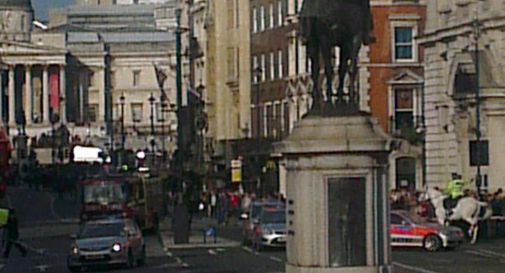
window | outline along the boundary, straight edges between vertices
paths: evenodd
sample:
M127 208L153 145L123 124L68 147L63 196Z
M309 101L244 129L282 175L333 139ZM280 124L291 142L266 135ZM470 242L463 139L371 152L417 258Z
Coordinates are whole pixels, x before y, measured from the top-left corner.
M414 94L413 89L395 89L395 111L394 122L395 130L400 130L400 133L403 134L409 130L413 130L414 126L414 119L413 106L414 108L413 96Z
M279 50L278 53L278 77L282 79L284 77L283 70L283 54L282 50Z
M228 0L227 3L227 21L228 27L229 29L233 28L235 24L234 19L235 19L234 10L235 9L234 4L234 0Z
M278 23L278 27L283 26L283 3L284 2L280 1L278 3L278 17L277 15Z
M253 31L252 29L253 33L259 32L258 31L259 27L258 22L259 24L257 10L254 6L252 13L253 24L252 22Z
M274 52L272 52L270 53L269 64L270 64L269 71L269 78L270 80L274 80L276 76L274 71L275 67L274 60L275 62L275 56Z
M240 11L239 0L235 0L235 27L238 28L239 28L240 24Z
M114 103L113 110L114 110L113 113L113 120L120 120L121 118L121 104L119 103Z
M95 75L93 71L91 71L88 73L88 77L87 82L89 87L91 87L95 85L94 83L95 79L94 80L95 76Z
M88 121L91 122L95 122L97 121L98 105L96 104L89 104L88 107Z
M133 86L136 87L140 84L140 72L142 71L138 70L134 70L136 71L133 71Z
M394 47L395 45L394 52L395 60L414 60L413 45L413 27L394 27Z
M254 83L258 83L258 76L256 74L256 70L259 66L258 62L258 58L257 56L253 56L253 59L252 64L253 62L252 69L252 75L253 81Z
M166 120L166 115L164 115L163 110L162 104L158 102L157 101L155 108L156 106L156 120L159 122L164 122L165 118ZM166 112L166 109L165 110Z
M236 55L236 49L232 47L229 47L227 51L227 69L228 79L235 79L237 78L236 67L236 63L235 59Z
M25 15L21 15L20 20L20 26L21 30L23 30L24 32L25 26L25 19L26 21Z
M132 103L131 105L132 117L132 121L135 122L141 122L142 120L143 107L142 103Z
M266 75L266 59L265 54L262 54L261 57L261 66L260 66L262 70L261 73L261 81L265 81Z
M260 9L260 22L259 31L263 31L265 28L265 10L264 6L261 6Z
M274 6L272 2L269 6L269 26L270 28L274 28L275 27L274 14L275 14L274 11Z

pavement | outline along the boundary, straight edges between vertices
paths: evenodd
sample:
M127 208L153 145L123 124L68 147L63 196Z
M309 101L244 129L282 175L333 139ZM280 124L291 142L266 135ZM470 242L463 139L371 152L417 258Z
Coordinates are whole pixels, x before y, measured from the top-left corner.
M174 244L174 234L172 231L172 218L166 216L160 223L159 237L165 250L182 249L212 248L226 248L237 247L241 245L241 242L220 236L220 229L216 220L204 217L200 218L193 218L192 225L189 237L189 243L185 244Z

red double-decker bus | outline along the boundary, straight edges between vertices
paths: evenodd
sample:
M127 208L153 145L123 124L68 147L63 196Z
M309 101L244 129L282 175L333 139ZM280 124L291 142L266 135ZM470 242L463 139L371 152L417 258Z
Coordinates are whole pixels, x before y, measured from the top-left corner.
M142 229L157 229L160 217L163 212L163 194L162 179L138 174L129 174L127 175L113 175L91 178L84 180L81 184L81 197L82 199L80 217L82 221L113 216L130 218L136 220Z

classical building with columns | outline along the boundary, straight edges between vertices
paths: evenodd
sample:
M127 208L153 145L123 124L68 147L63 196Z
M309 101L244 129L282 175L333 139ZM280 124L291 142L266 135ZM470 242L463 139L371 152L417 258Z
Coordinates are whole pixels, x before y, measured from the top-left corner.
M35 146L45 136L52 135L52 129L65 127L73 138L107 148L118 147L123 143L121 125L124 125L125 145L127 149L155 149L159 152L163 145L165 149L173 152L176 128L175 109L174 71L175 61L173 32L158 27L155 14L160 5L142 5L141 9L127 5L105 7L93 5L87 6L70 6L55 13L49 19L48 27L33 28L33 11L29 0L25 1L0 0L0 63L2 68L1 87L1 105L2 121L12 136L24 128ZM162 106L160 89L156 78L155 66L163 70L167 77L163 87L167 96L166 104ZM142 25L137 24L135 17L140 12L144 21ZM131 21L122 20L120 26L114 23L130 14Z

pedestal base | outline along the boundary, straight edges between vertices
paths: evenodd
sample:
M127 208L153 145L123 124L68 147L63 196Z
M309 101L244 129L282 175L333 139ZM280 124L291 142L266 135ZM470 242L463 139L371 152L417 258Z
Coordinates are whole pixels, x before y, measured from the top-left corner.
M392 271L390 266L381 266L359 267L350 267L330 268L324 267L326 268L320 267L321 268L315 267L301 267L289 264L286 264L286 273L388 273Z

